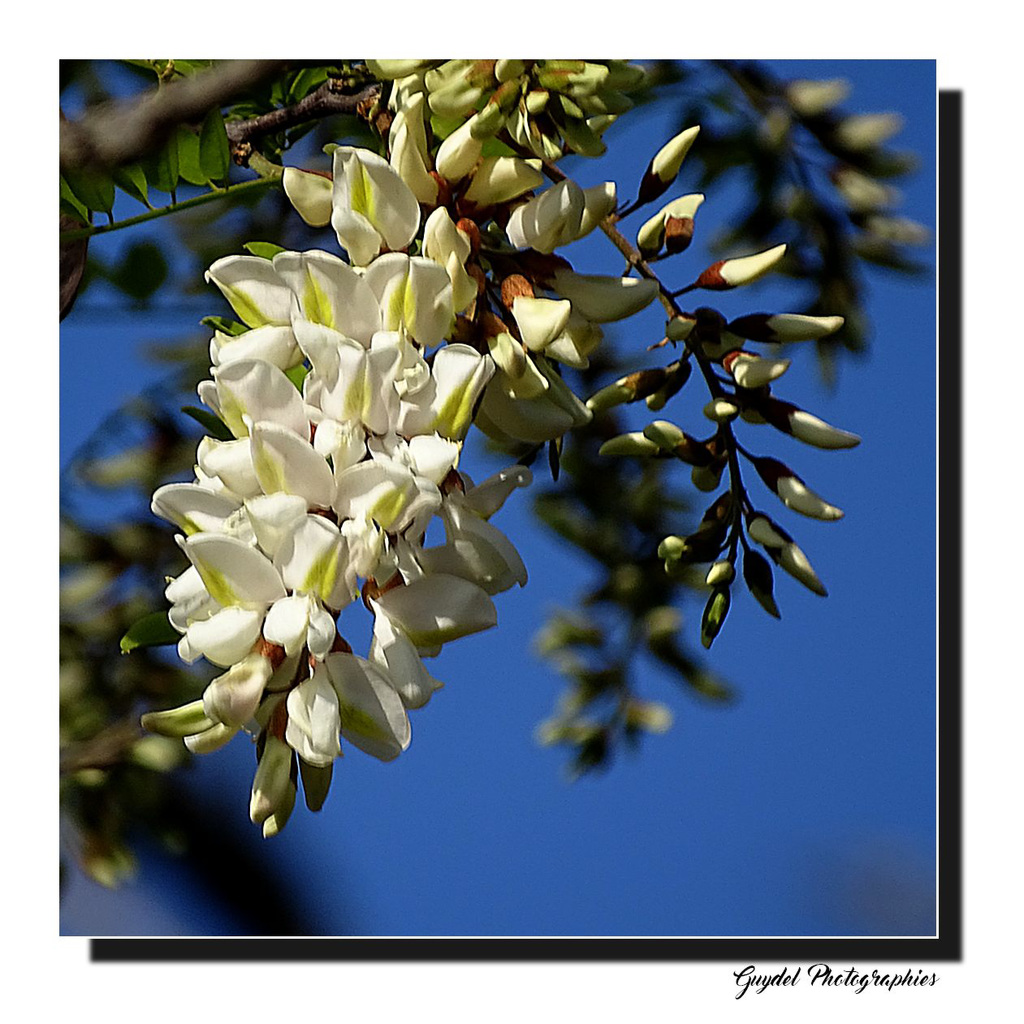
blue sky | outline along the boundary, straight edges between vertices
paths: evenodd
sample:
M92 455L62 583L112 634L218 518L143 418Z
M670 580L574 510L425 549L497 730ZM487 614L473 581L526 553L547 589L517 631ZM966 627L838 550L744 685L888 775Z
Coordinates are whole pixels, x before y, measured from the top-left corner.
M813 488L847 512L842 522L825 524L778 512L830 589L823 601L786 577L775 586L784 619L772 621L745 595L739 595L713 652L713 665L736 684L741 699L726 709L699 704L653 670L642 692L671 706L675 726L603 774L568 783L562 753L537 746L535 726L549 714L563 684L530 649L547 610L586 588L589 568L533 523L525 500L512 500L496 521L517 544L531 573L528 587L498 597L499 629L450 645L431 670L448 684L413 720L413 744L395 764L383 765L352 750L337 766L332 794L319 816L297 809L283 835L265 843L246 819L253 756L244 739L197 762L188 784L279 867L293 899L330 935L344 917L367 935L619 935L927 934L934 865L935 506L934 285L868 270L871 354L844 363L836 392L821 385L810 349L800 353L776 393L865 438L854 451L819 452L761 427L746 430L748 446L790 462ZM139 357L145 341L177 339L217 305L137 314L102 309L98 289L63 325L61 341L61 462L106 415L164 370ZM111 894L73 876L63 907L62 930L70 934L231 934L231 920L197 902L186 866L144 855L138 881ZM919 154L921 167L904 185L901 213L934 228L934 65L929 62L773 62L780 74L850 78L853 111L897 110L907 121L896 143ZM614 178L627 193L675 123L668 108L623 123L604 160L580 164L573 172L583 186ZM699 272L707 238L727 220L739 196L713 187L699 216L697 240L681 262ZM788 307L797 293L769 278L719 304L726 314ZM567 250L579 269L612 272L619 258L595 239ZM142 235L129 231L94 243L108 253ZM650 311L650 332L660 337L659 316ZM863 894L888 894L874 906ZM685 170L676 192L689 191Z

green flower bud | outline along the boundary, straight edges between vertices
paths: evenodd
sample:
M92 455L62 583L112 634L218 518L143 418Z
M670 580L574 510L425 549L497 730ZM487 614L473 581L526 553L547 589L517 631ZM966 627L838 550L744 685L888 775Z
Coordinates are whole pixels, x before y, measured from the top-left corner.
M730 594L728 589L717 589L713 593L704 610L701 627L701 642L706 649L710 647L722 628L730 606Z

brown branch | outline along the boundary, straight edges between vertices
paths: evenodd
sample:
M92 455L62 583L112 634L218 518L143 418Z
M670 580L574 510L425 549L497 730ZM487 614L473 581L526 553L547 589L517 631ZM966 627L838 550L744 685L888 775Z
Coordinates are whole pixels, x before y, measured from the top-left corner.
M234 60L221 63L209 71L176 81L136 99L103 104L75 121L60 117L60 167L80 168L88 166L110 168L130 163L157 150L177 125L199 121L213 108L222 106L254 86L276 75L287 66L287 62L278 60Z
M279 131L322 117L338 114L360 113L369 109L373 102L379 95L381 87L378 83L370 84L357 93L344 92L346 85L343 79L330 78L318 88L293 105L276 109L245 121L228 121L225 126L232 150L236 151L260 136Z

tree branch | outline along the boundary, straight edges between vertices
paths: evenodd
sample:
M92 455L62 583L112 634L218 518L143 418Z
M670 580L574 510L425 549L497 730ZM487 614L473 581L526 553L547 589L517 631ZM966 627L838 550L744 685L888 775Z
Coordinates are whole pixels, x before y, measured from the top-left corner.
M237 60L226 61L207 72L173 82L136 99L102 105L76 121L60 118L60 167L80 168L88 166L111 168L132 162L157 150L177 125L199 121L212 109L223 105L252 87L278 74L288 62L278 60Z
M356 93L345 92L346 82L339 78L330 78L318 88L293 105L280 108L244 121L228 121L225 125L229 142L234 151L263 135L283 130L317 118L331 115L357 113L368 108L380 93L381 85L374 82Z

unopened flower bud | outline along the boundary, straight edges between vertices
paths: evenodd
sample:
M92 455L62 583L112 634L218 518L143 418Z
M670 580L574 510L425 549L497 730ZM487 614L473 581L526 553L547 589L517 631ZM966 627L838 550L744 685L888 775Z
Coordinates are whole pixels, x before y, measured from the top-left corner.
M494 72L495 77L498 82L504 83L522 76L526 70L526 66L522 60L503 59L497 61L495 65Z
M712 564L706 576L706 583L710 586L728 585L733 581L735 574L734 568L731 562L727 560L721 560Z
M706 649L710 647L722 628L730 606L730 594L727 588L715 590L705 607L701 627L701 642Z
M595 411L610 408L616 405L636 401L651 395L664 385L669 374L666 369L654 368L634 372L625 376L594 394L587 402L588 407Z
M658 390L646 397L646 405L650 411L659 411L667 404L668 400L681 390L691 375L692 367L689 362L682 362L669 369L666 381Z
M686 539L675 535L671 535L666 537L661 541L657 550L658 557L665 560L675 560L680 558L685 553L687 546Z
M554 274L554 288L564 297L570 300L574 310L586 319L599 323L610 322L626 318L646 307L658 294L658 282L646 278L616 277L578 274L558 268Z
M691 481L698 490L707 493L714 491L719 486L724 468L725 462L720 462L707 465L695 465L691 471Z
M628 702L625 713L625 719L627 727L637 729L654 734L663 734L671 728L672 722L672 714L666 706L660 703L632 699Z
M533 162L514 157L499 156L484 158L476 169L464 198L478 207L487 207L509 201L543 184L544 178L538 167L533 166Z
M642 256L649 258L661 251L663 245L665 232L665 220L663 215L660 211L642 225L638 231L636 238L637 246Z
M821 596L827 596L827 591L803 552L794 542L788 542L777 552L776 561L783 569L815 593Z
M851 211L862 213L892 207L900 201L900 193L897 189L884 185L868 175L849 167L841 167L833 172L830 177Z
M791 360L785 359L780 360L764 359L752 353L734 350L723 357L722 365L740 387L751 389L762 387L784 374L791 364Z
M205 712L201 698L177 708L143 714L141 721L142 727L148 731L165 737L180 738L202 732L212 727L215 723Z
M606 456L647 456L657 454L660 450L659 446L639 432L630 432L610 439L602 444L599 450L599 455Z
M735 419L739 412L739 406L725 398L716 398L709 401L703 410L705 416L714 422L725 423Z
M595 412L603 411L621 404L632 402L635 398L634 389L626 384L616 382L606 386L587 399L586 406Z
M266 686L273 672L270 660L257 652L253 652L210 683L204 692L203 705L207 715L214 720L232 726L240 726L246 723L255 713Z
M766 457L754 459L755 468L768 488L773 490L784 504L791 509L809 517L829 521L837 520L843 516L842 510L828 503L808 488L805 483L786 466L778 460Z
M250 804L250 819L257 824L261 824L280 807L287 803L287 791L292 784L290 779L293 751L283 740L268 733L253 783Z
M667 452L673 452L677 446L686 441L686 435L679 427L669 421L659 420L647 425L643 432L645 437L653 441L663 450Z
M838 316L819 317L795 314L751 314L732 321L728 324L728 330L739 337L762 342L782 343L809 340L816 340L834 333L842 327L845 318Z
M666 328L666 337L671 341L676 342L685 341L693 330L697 323L696 318L690 317L684 315L675 316L668 322Z
M744 257L718 261L704 270L695 282L695 286L711 290L726 290L754 282L772 270L782 258L788 248L784 243L763 252Z
M289 781L282 803L274 811L262 824L262 833L264 838L271 838L279 833L285 826L293 810L296 796L296 787L294 782Z
M759 514L753 514L747 522L747 534L754 541L769 549L779 549L789 542L788 536L782 531L766 516Z
M366 63L367 67L376 78L386 80L403 78L430 68L437 62L429 60L413 59L373 60L367 59Z
M857 435L833 426L790 403L770 397L762 405L761 409L766 420L777 428L812 446L828 450L846 449L858 446L861 440Z
M751 593L762 607L771 615L776 618L782 618L773 596L773 576L769 562L764 557L754 550L749 550L744 553L743 564L743 571L744 581Z
M475 115L444 140L441 144L436 157L436 169L445 179L451 182L459 181L471 171L481 157L483 143L473 136L472 131L477 115Z

